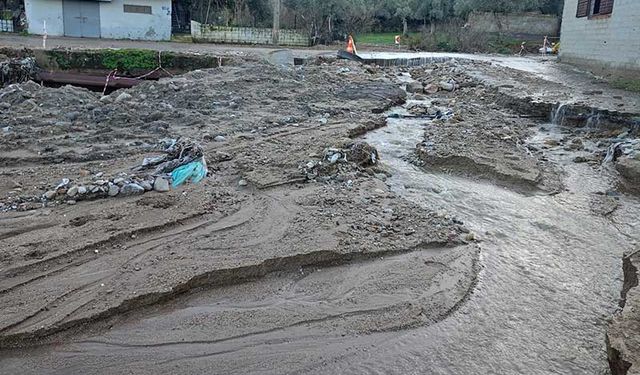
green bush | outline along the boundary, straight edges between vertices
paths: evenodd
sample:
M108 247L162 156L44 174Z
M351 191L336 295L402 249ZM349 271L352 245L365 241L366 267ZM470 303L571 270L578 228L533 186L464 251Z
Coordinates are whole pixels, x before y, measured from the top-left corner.
M140 69L155 69L158 65L158 52L151 50L127 49L123 49L121 50L107 50L103 51L102 62L103 66L110 69L117 69L123 71L128 71Z
M519 51L521 41L498 34L491 34L484 32L472 30L468 27L464 27L463 23L458 21L439 24L433 34L426 30L408 39L408 44L410 48L415 50L447 52L486 53L490 53L511 54Z

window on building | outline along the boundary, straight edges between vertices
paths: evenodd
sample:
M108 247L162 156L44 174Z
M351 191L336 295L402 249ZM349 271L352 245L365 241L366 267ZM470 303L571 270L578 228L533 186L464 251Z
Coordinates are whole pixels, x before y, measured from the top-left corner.
M140 5L136 5L124 4L124 12L127 13L133 13L148 14L152 14L152 7L150 6Z
M579 0L578 3L577 9L577 13L576 17L580 18L581 17L586 17L589 15L590 1L591 0Z
M576 17L588 17L602 15L607 15L612 13L613 9L614 0L578 0L577 10Z
M614 0L594 0L593 3L593 8L591 14L592 15L603 15L610 14L612 13Z

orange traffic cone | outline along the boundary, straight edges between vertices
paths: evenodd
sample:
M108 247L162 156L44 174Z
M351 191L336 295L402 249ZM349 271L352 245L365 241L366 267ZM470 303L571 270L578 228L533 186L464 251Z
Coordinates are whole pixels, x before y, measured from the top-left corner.
M357 55L357 52L355 44L353 39L351 35L349 35L348 38L347 42L346 51L355 55Z

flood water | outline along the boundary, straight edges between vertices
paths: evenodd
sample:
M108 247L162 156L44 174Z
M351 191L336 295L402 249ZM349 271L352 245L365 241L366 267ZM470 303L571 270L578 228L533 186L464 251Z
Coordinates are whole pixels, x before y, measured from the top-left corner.
M117 345L100 339L11 353L3 361L2 373L90 374L95 373L218 373L233 374L259 373L450 374L608 374L605 341L606 323L617 309L622 280L621 257L624 251L633 248L639 235L640 203L634 199L618 195L619 208L607 217L592 212L592 202L597 193L606 193L614 188L607 168L594 168L586 164L575 164L570 160L577 154L559 150L546 153L562 170L566 190L554 195L538 192L526 195L483 181L426 171L407 161L422 138L425 127L434 126L429 120L389 118L387 127L369 133L364 139L375 146L393 175L386 181L395 193L428 209L441 211L463 221L476 235L482 250L479 280L470 298L454 313L442 321L421 328L364 335L329 335L297 325L288 330L238 336L230 340L194 340L146 345L145 341L168 335L172 328L162 316L143 319L138 328L116 327L110 337L141 335L141 344ZM197 306L183 306L174 312L173 323L183 317L194 325L201 324L196 320L210 312L201 307L212 303L204 302ZM529 142L540 145L545 138L562 136L563 128L549 124L540 128ZM232 292L261 296L260 287L238 286ZM261 286L278 285L284 281L267 278ZM236 310L247 307L234 300ZM328 281L322 288L331 292L332 287ZM336 269L337 273L347 275L352 271Z
M573 164L570 155L563 151L549 152L548 156L563 170L566 191L556 195L539 194L523 195L488 183L449 175L428 173L405 160L420 140L425 126L435 126L424 120L388 119L388 126L369 134L365 139L377 148L395 175L387 182L396 193L427 208L439 208L462 220L481 240L483 269L473 295L460 310L440 323L404 333L368 355L366 359L349 358L350 369L365 368L375 373L456 374L609 374L606 356L605 333L607 321L616 310L621 286L621 256L624 251L633 248L638 237L638 201L620 196L618 209L607 218L591 212L591 202L596 192L605 192L613 187L606 168L599 170L585 164ZM529 141L537 145L546 137L560 136L562 129L549 123ZM336 365L337 372L344 363Z

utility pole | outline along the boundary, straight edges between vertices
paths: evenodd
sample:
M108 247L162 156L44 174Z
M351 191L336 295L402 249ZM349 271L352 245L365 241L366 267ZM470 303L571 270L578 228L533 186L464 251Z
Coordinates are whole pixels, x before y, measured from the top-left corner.
M272 38L272 42L275 46L279 44L280 17L281 3L281 0L272 0L273 2L273 21Z

